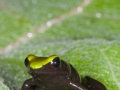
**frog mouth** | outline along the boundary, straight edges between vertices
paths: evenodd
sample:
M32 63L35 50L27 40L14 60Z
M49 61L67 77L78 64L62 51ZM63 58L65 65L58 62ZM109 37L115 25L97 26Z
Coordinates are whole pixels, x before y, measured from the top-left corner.
M38 75L42 76L43 75L52 75L55 76L53 75L61 76L59 75L63 76L61 75L67 75L69 74L63 71L59 71L55 70L55 71L48 70L36 69L31 69L27 71L29 72L28 73L33 76L34 75Z
M35 74L42 75L65 75L67 73L61 72L52 72L51 71L47 72L49 71L45 72L47 71L42 72L34 71Z

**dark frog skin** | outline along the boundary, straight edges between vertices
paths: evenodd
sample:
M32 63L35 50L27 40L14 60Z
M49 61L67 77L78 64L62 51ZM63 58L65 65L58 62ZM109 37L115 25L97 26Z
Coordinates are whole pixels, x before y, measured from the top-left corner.
M103 84L96 80L90 77L86 76L84 80L85 84L86 85L82 85L81 78L80 78L78 73L71 64L69 64L66 62L60 59L58 56L54 55L53 55L49 57L38 57L34 55L27 55L29 56L24 61L26 68L27 66L28 72L32 77L33 78L28 79L23 83L22 88L21 90L107 90L105 86Z

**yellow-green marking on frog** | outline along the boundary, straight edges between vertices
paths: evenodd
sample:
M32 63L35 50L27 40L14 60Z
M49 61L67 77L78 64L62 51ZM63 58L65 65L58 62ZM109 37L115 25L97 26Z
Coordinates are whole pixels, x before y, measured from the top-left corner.
M44 65L48 64L50 62L55 58L59 56L53 55L49 57L38 57L34 55L30 54L32 55L28 55L28 60L30 64L30 66L32 69L36 69L40 68Z

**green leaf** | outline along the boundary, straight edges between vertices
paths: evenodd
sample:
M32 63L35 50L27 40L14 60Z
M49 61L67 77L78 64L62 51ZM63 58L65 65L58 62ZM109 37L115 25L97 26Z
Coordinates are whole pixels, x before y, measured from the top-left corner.
M0 44L0 67L1 71L0 76L0 90L20 90L22 85L25 80L31 77L31 76L27 74L27 70L24 65L24 60L28 54L34 54L40 56L49 56L53 54L57 55L62 59L72 64L77 70L83 79L86 75L90 76L103 83L107 88L107 90L120 90L120 77L119 79L120 73L120 60L119 62L120 56L120 24L119 20L120 20L119 16L120 10L119 0L115 1L116 0L88 0L82 1L76 0L67 1L69 0L61 0L56 2L55 0L24 0L2 0L0 3L0 34L1 32L0 39L1 43ZM51 23L55 20L55 24ZM86 3L90 1L87 5ZM50 26L46 24L50 24Z
M1 79L3 78L0 77L0 89L3 90L10 90L3 82L5 81Z

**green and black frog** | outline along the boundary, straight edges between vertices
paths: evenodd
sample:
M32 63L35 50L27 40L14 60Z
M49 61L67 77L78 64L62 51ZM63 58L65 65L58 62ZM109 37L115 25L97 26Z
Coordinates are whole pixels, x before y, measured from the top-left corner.
M34 55L28 55L24 62L26 67L27 67L28 71L28 73L33 77L29 79L28 79L23 83L22 88L21 90L107 90L105 86L103 84L96 80L88 76L86 76L84 80L85 80L86 84L84 86L81 81L82 81L78 73L72 65L60 59L58 56L54 55L53 55L49 57L38 57Z

